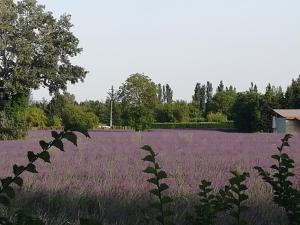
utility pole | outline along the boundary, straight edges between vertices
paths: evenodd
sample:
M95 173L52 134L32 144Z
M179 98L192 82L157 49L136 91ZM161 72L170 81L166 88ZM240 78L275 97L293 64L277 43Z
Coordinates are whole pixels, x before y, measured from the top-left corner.
M110 127L112 130L113 122L113 108L114 94L114 90L113 85L110 91L112 92L109 93L110 97Z

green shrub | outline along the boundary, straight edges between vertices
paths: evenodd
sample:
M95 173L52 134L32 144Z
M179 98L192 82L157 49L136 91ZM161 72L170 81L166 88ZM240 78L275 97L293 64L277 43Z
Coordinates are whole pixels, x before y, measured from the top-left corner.
M62 120L59 116L53 116L53 117L48 119L47 125L48 127L57 128L61 128L63 127Z
M24 137L27 133L28 125L27 127L26 116L26 108L28 104L28 97L24 95L15 95L5 102L4 107L4 111L1 112L0 121L0 140L5 140L18 139Z
M43 110L37 107L28 107L26 111L26 120L28 124L29 127L41 128L45 128L46 126L47 119L45 114Z
M206 122L194 123L190 122L186 123L156 123L152 124L152 129L172 129L178 128L182 129L189 128L197 129L195 128L212 129L234 129L234 122L232 121L229 121L225 122Z
M62 121L64 126L69 129L92 129L98 127L99 123L99 120L97 116L93 113L84 111L80 106L72 104L68 104L70 105L67 105L63 113L63 116Z
M209 113L207 117L207 121L210 122L226 122L227 120L227 116L221 113L217 112L218 113Z
M128 126L136 130L137 131L147 130L151 129L151 125L153 124L154 120L154 116L151 110L147 109L145 106L139 105L137 106L125 106L128 107L124 110L123 111L122 116L123 120L123 124L124 126Z
M0 113L0 140L8 140L20 138L25 136L27 130L26 127L26 120L18 117L13 118L9 118L5 112L3 111L1 112Z

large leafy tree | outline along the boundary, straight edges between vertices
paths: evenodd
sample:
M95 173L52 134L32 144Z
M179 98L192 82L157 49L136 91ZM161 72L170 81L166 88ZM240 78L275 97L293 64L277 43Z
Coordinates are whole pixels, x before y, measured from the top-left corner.
M265 94L262 96L261 105L261 113L262 119L261 117L262 126L263 130L267 132L272 132L272 118L274 114L273 109L277 109L284 108L285 104L284 94L282 88L280 87L271 86L271 84L268 84L266 88Z
M154 120L154 109L158 102L157 91L155 83L147 76L143 74L136 73L129 76L126 81L122 85L119 90L118 97L119 101L122 103L122 117L124 124L133 127L137 130L141 130L148 129Z
M168 103L172 103L173 101L173 91L170 86L169 84L166 84L165 90L166 94L165 93L166 97L166 102Z
M82 67L71 64L70 59L80 53L82 49L78 47L79 41L70 30L72 26L69 15L64 15L57 19L53 16L51 12L47 12L43 6L37 4L36 0L24 0L20 1L6 0L1 0L0 9L0 79L4 84L5 92L11 96L17 93L29 93L30 89L36 89L42 86L47 87L50 93L54 93L60 90L66 90L67 82L74 83L83 80L87 72Z
M296 80L294 79L293 78L292 83L290 86L289 85L285 94L286 102L286 108L295 109L300 109L300 75Z
M219 91L213 96L212 101L210 106L210 110L215 113L219 112L225 115L230 119L232 118L231 114L231 110L236 100L236 96L237 96L236 92L232 89L228 89L224 91L224 89L223 88L222 92L220 88Z
M55 116L62 118L63 112L65 109L67 105L76 103L74 95L67 92L62 93L64 94L55 94L54 96L49 103L46 108L47 117L52 118Z
M262 130L261 113L261 95L255 91L248 91L246 92L238 93L237 96L236 100L232 108L232 115L235 122L236 127L241 131L248 132L253 132Z
M200 113L203 114L205 114L206 106L206 87L205 85L201 85L201 83L197 83L194 90L194 95L192 97L193 101L192 102L196 108L198 108Z
M209 111L210 111L211 102L213 97L213 87L211 82L207 81L206 92L206 100L205 111L205 115L207 116Z

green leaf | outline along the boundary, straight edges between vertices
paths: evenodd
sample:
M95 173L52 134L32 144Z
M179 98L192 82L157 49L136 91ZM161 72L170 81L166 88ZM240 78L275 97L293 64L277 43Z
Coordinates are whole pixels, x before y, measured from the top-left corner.
M53 138L57 139L61 136L60 135L58 132L54 131L52 131L51 134Z
M150 193L158 197L160 196L160 191L156 189L153 189L149 191Z
M38 155L39 158L43 160L44 160L44 162L50 163L50 155L48 151L44 151Z
M72 131L76 131L84 135L85 137L90 138L91 138L89 134L87 129L85 128L76 128L71 130ZM66 131L68 131L67 129Z
M81 218L80 221L80 225L103 225L103 224L100 220L92 219L85 219Z
M46 141L41 140L39 143L41 147L43 150L47 150L49 147L49 143L45 142Z
M159 179L162 179L167 178L167 175L165 171L159 171L157 175L158 180Z
M27 171L33 173L38 173L36 169L36 166L33 164L31 163L27 165L26 170Z
M147 155L146 157L142 159L143 161L154 162L155 160L153 156L151 155Z
M62 151L64 151L64 146L62 141L58 139L54 140L54 141L52 145Z
M15 175L16 176L17 176L25 170L25 167L23 166L17 166L16 164L14 165L13 166L13 171Z
M29 162L34 162L36 159L36 155L31 151L30 150L27 154L27 159L28 157Z
M156 174L156 170L152 167L148 167L142 172L149 174Z
M76 147L77 145L77 136L72 132L66 132L68 133L64 133L63 138L67 139L69 141L75 145Z
M273 164L270 168L274 169L275 170L279 170L279 167L278 166L274 164L274 166Z
M155 154L151 147L152 146L146 145L145 145L140 149L142 149L149 152L154 158L155 156Z
M19 186L22 186L23 184L23 179L19 177L17 177L12 181Z
M6 186L12 182L13 178L11 177L5 177L7 178L1 179L1 182L2 186Z
M160 183L159 189L161 192L167 190L169 187L167 184L163 183L161 185Z
M152 183L156 185L158 184L158 180L155 178L151 178L147 180L149 183Z
M204 180L202 180L201 183L202 186L206 188L207 187L211 186L211 182Z
M271 156L274 160L275 158L278 162L280 160L280 156L278 155L273 155Z
M0 204L1 204L7 207L10 205L10 201L9 200L6 196L0 195Z
M152 147L148 145L144 145L144 146L140 148L142 149L149 152L153 152L152 148L150 148Z

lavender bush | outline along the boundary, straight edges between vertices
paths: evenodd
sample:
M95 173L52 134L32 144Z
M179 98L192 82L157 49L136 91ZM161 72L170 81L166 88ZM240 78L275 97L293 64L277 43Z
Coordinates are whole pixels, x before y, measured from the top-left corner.
M184 130L167 130L144 133L126 132L91 132L92 139L88 141L80 138L78 142L79 148L78 152L66 151L62 157L60 152L51 153L52 165L37 164L39 174L32 176L25 177L25 185L18 195L15 205L31 207L34 214L40 217L49 224L79 224L79 217L100 217L108 224L117 225L141 224L143 211L147 211L149 196L147 191L151 186L144 182L147 177L140 173L144 167L141 161L142 155L139 149L143 144L149 144L159 152L159 161L169 173L168 183L176 201L175 216L177 224L183 224L186 212L191 210L197 191L197 187L202 179L209 179L218 188L222 187L231 175L228 171L240 168L245 171L250 171L251 178L246 182L249 189L249 197L248 204L251 208L243 215L251 224L286 225L286 219L282 210L272 203L272 195L271 188L263 183L252 168L256 165L266 168L272 163L269 157L279 143L280 136L272 134L239 134L208 131ZM43 139L50 139L48 131L32 132L27 140L0 142L0 156L2 160L0 165L1 177L10 175L10 169L15 162L24 163L24 154L29 148L34 152L39 151L38 140ZM296 136L291 142L290 156L298 162L300 157L296 150L300 145L300 140ZM217 224L227 224L227 216L218 219ZM294 179L295 185L299 187L299 179L296 175ZM64 149L73 149L72 145L66 144ZM299 174L298 164L293 172Z

